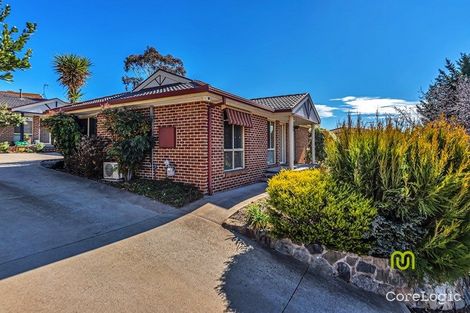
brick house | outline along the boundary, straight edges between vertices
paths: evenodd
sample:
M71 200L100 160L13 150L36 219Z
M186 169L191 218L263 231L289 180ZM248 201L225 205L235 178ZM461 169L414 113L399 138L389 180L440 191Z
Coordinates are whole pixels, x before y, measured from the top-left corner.
M153 135L156 139L156 144L137 174L142 178L159 179L167 177L169 165L175 170L171 180L194 184L206 194L258 181L264 177L265 171L269 168L284 166L293 168L298 164L305 164L309 140L309 130L321 122L309 93L252 99L247 99L216 88L206 83L159 70L132 91L94 99L67 106L58 110L79 116L80 123L85 129L84 133L91 135L107 136L101 111L105 108L125 107L140 110L151 118Z
M24 125L13 126L0 128L0 142L8 142L13 143L17 141L21 141L26 140L32 143L39 142L51 145L52 141L51 135L47 129L41 126L41 121L44 116L46 111L55 108L61 107L69 104L57 98L49 99L44 99L40 94L30 93L23 93L20 89L20 92L6 91L0 91L0 105L6 105L12 111L19 113L27 119Z

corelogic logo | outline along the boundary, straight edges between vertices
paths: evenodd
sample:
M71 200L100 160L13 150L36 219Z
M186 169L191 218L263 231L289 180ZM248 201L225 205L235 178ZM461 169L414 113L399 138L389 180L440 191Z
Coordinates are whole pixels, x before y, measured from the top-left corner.
M408 269L410 268L414 270L415 268L415 256L413 252L411 251L395 251L390 255L390 260L391 268L395 269L404 270Z

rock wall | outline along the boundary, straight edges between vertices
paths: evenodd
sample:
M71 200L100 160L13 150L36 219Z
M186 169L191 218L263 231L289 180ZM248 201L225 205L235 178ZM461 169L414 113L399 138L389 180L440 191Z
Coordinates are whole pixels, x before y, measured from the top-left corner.
M263 231L256 231L248 228L240 220L230 219L225 222L224 226L255 239L285 255L289 255L302 262L308 263L312 271L325 275L336 276L365 290L383 295L390 299L394 298L405 303L408 307L435 310L461 310L470 309L470 281L462 279L452 284L433 285L429 284L414 285L408 281L401 271L390 268L388 259L379 258L368 256L361 256L351 253L328 250L323 246L316 244L306 245L298 245L287 239L273 239ZM448 296L457 294L461 296L459 301L450 300ZM420 299L413 299L413 294L420 294ZM401 300L399 295L410 295L405 299ZM425 296L429 301L419 301Z

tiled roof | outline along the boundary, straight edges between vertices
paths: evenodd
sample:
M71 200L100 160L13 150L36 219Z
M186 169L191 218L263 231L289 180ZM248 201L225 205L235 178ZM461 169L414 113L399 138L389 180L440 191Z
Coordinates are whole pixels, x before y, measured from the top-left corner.
M3 95L4 94L12 96L16 96L18 97L20 96L32 99L43 99L42 95L36 93L20 92L8 90L4 91L0 91Z
M11 109L19 107L26 105L44 101L44 99L37 99L24 97L14 96L11 95L6 93L0 92L0 104L5 104Z
M282 110L291 109L295 107L308 93L302 93L300 94L285 95L259 98L250 99L255 102L272 108L275 110Z
M92 99L77 103L71 106L79 106L89 104L94 104L105 103L109 101L116 100L132 100L132 98L157 94L175 91L190 89L201 86L200 84L193 82L187 83L178 83L156 87L143 89L139 91L135 92L127 92L116 94L109 96Z

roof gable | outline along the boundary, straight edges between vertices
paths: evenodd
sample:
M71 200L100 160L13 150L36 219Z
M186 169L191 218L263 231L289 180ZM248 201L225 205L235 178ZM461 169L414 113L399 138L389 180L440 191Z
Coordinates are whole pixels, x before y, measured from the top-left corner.
M292 110L292 113L296 115L304 117L304 118L314 122L315 123L319 124L321 121L320 117L311 98L309 94L307 94L307 96L300 101Z
M190 83L192 80L182 76L160 69L159 69L143 81L137 86L132 91L135 92L145 89L152 88L181 83L184 84Z

